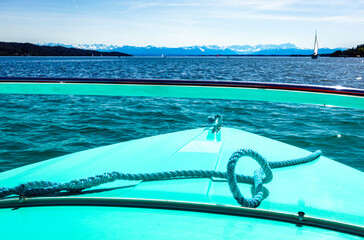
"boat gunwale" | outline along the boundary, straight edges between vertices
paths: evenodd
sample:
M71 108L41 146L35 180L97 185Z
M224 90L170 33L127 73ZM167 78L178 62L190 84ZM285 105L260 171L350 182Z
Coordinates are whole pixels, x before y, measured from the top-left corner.
M141 208L187 211L236 216L242 217L246 217L284 222L295 224L298 226L308 226L326 229L359 236L364 237L364 226L361 226L327 219L308 216L300 212L296 214L262 209L250 208L238 206L218 204L182 201L140 198L105 197L43 197L29 198L22 197L18 198L12 198L0 200L0 209L12 208L16 209L26 207L68 206L122 207Z
M113 84L117 85L122 84L149 85L176 86L200 86L223 87L242 88L265 89L297 91L317 93L336 94L364 97L364 89L351 88L347 87L335 86L309 85L302 84L282 83L257 82L222 80L187 80L165 79L145 79L111 78L65 78L43 77L0 77L0 83L61 83L96 84Z

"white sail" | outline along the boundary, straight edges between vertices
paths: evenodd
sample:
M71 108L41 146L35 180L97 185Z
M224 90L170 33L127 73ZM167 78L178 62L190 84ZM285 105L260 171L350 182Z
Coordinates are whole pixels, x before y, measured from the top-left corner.
M318 55L318 46L317 35L317 31L315 34L314 50L313 56L314 55Z

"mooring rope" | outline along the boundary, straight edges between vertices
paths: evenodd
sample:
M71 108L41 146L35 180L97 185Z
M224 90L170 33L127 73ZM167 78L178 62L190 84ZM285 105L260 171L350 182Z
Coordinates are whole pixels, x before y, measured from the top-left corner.
M114 171L90 177L73 180L65 183L61 183L46 181L34 181L25 183L12 188L4 187L0 187L0 199L12 195L17 195L26 197L39 196L53 194L63 191L74 192L79 192L83 190L103 184L113 182L117 180L148 181L166 180L184 178L210 178L214 177L218 178L227 179L230 190L237 202L242 206L255 208L261 203L263 196L263 183L269 183L273 178L273 174L271 169L301 164L309 162L314 160L321 156L321 151L316 151L307 156L290 160L282 161L268 162L265 158L255 151L250 149L240 149L233 153L228 162L226 172L207 170L182 170L147 173L125 173ZM242 156L247 156L252 158L260 164L261 168L255 171L253 176L248 176L240 174L235 174L235 168L238 161ZM254 185L254 191L252 199L245 198L241 193L238 187L237 183L248 183Z

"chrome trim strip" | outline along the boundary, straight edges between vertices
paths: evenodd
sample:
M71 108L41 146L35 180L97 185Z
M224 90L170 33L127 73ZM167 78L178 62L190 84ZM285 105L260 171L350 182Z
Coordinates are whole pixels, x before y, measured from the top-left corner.
M207 203L192 202L169 200L147 199L125 198L113 198L91 197L40 197L38 198L26 198L14 199L16 198L0 200L0 208L13 208L30 207L53 206L99 206L122 207L147 208L174 210L202 212L207 213L229 215L255 218L286 222L296 224L328 229L360 236L364 237L364 226L355 225L347 223L303 215L301 212L296 214L260 209L249 208L237 206L226 205Z

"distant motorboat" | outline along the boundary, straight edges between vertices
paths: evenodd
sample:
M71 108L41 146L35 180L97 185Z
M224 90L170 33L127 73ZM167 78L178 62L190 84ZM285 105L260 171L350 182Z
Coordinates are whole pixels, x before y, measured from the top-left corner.
M318 45L317 34L317 30L315 33L314 51L314 52L312 56L310 57L313 59L318 59L319 55L318 54Z

